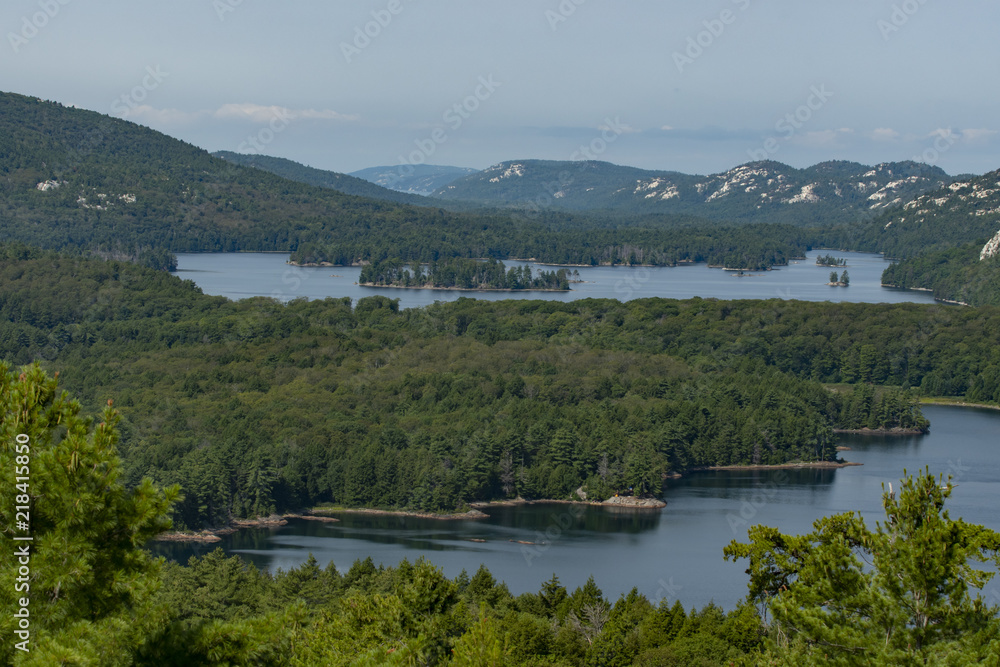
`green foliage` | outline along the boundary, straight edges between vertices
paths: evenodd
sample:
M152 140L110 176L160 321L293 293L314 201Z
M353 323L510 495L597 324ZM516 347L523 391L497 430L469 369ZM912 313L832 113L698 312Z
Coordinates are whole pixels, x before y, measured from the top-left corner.
M503 263L492 259L480 261L469 259L454 259L431 264L425 274L422 264L414 263L411 270L404 267L404 263L399 260L387 260L366 265L361 272L358 283L368 285L425 288L451 288L492 290L569 290L569 273L565 268L554 271L539 271L538 276L532 276L532 268L524 266L507 270Z
M1000 648L1000 628L995 607L988 607L980 596L970 597L970 589L980 589L995 573L974 568L974 562L1000 564L1000 533L950 518L943 506L953 487L926 472L915 477L907 476L896 493L890 489L882 497L887 519L871 531L858 513L847 513L818 520L809 535L787 536L768 526L755 526L749 530L750 543L732 542L725 550L726 559L749 558L750 599L769 608L773 618L768 648L779 664L935 664L947 654L949 664L973 664L991 655L994 661Z
M925 429L913 393L890 387L835 394L816 381L918 387L924 393L961 395L985 402L1000 399L1000 320L995 312L924 306L692 300L478 302L466 299L415 310L400 310L396 301L381 296L360 300L354 309L343 298L280 304L263 298L233 302L203 295L189 282L138 267L6 245L0 256L0 355L22 364L41 357L93 411L116 396L122 411L124 481L136 485L143 476L185 488L174 519L184 527L227 524L233 517L263 515L323 503L435 511L464 509L470 501L519 496L567 498L583 485L593 499L618 493L659 494L664 473L706 466L834 459L833 428Z
M148 478L129 489L121 481L121 465L116 451L118 415L107 405L98 424L82 416L81 404L71 400L37 365L24 368L16 375L0 362L0 462L7 471L29 478L20 489L9 483L0 484L0 522L15 536L31 535L32 542L15 543L31 552L20 560L7 556L0 566L2 620L0 630L7 639L0 650L3 661L9 663L16 653L11 639L19 623L14 615L21 599L29 600L32 659L114 664L134 648L135 630L122 620L136 613L149 615L144 622L156 622L148 598L157 585L160 564L140 548L155 535L171 527L167 515L179 492L175 486L161 491ZM23 506L30 530L15 530L15 507ZM122 653L97 660L110 648ZM18 573L21 565L31 572L29 577Z

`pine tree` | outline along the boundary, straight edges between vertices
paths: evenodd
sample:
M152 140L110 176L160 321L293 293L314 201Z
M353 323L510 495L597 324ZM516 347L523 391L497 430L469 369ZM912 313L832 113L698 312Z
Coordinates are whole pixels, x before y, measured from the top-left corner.
M141 548L155 535L170 528L169 509L178 496L179 488L158 489L148 478L132 489L126 489L119 479L121 466L116 448L118 415L108 403L97 425L81 415L81 405L57 389L57 379L49 378L36 363L15 375L0 362L0 467L7 472L19 469L27 480L20 489L6 479L0 486L0 524L18 536L32 539L16 543L28 548L27 564L5 556L0 567L0 633L6 638L0 649L0 661L8 665L14 654L15 611L22 597L30 602L31 659L37 664L126 664L146 632L152 632L158 622L154 611L145 606L159 582L160 564ZM30 569L29 589L15 590L20 565ZM24 523L16 524L15 506L27 506Z
M972 562L1000 564L1000 534L984 527L950 519L944 505L952 490L950 479L945 484L927 472L915 477L907 475L897 493L890 490L882 495L886 518L871 531L858 513L843 514L816 520L812 534L797 536L783 535L773 528L760 525L749 529L750 543L732 542L725 550L726 559L749 558L750 598L773 614L768 651L782 664L936 664L946 655L951 664L969 664L1000 655L1000 627L996 607L988 607L980 596L970 597L970 589L981 589L995 573L976 569Z

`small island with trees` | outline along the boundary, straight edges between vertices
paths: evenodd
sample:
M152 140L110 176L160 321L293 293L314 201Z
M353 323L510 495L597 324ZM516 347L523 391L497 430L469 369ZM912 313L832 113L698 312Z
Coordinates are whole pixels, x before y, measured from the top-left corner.
M524 290L553 291L570 291L570 270L560 269L553 271L540 271L534 276L531 267L525 266L507 268L502 261L494 259L482 260L455 258L426 265L419 262L406 263L398 258L373 262L364 266L359 277L359 285L381 287L398 287L416 289L441 289L515 291Z
M818 256L815 263L819 266L832 267L847 267L847 259L835 257L828 253L827 255Z
M850 283L849 273L845 269L839 276L835 270L830 273L828 285L838 287L848 287Z

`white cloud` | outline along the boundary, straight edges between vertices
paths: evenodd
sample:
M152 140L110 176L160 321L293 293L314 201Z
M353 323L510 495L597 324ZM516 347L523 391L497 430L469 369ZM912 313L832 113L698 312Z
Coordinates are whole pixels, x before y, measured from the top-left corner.
M297 119L314 119L348 121L357 120L359 116L342 114L328 109L321 110L311 109L291 109L279 106L266 106L249 103L237 104L232 103L224 105L211 113L215 118L224 119L244 119L259 123L268 123L276 118Z
M664 125L659 128L663 131L671 131L675 128L669 125Z
M963 139L968 142L982 142L987 141L999 132L995 130L979 128L981 129L966 129L961 132Z
M276 119L293 120L315 120L348 121L358 120L359 116L344 114L328 109L319 110L313 109L292 109L280 106L266 106L247 103L242 104L228 103L214 110L203 110L191 112L168 108L159 109L146 104L132 107L124 117L129 120L168 125L176 125L193 122L205 118L211 118L228 121L233 120L243 120L258 124L266 124Z
M176 109L158 109L148 105L140 105L128 110L127 115L122 116L127 120L156 124L177 125L191 122L196 120L203 114L196 112L192 113L183 111Z
M803 145L817 147L829 146L834 144L844 135L852 134L853 130L846 128L840 128L835 130L827 130L807 132L793 137L790 141Z
M876 128L871 134L871 138L876 141L892 141L897 139L901 136L899 132L891 128Z

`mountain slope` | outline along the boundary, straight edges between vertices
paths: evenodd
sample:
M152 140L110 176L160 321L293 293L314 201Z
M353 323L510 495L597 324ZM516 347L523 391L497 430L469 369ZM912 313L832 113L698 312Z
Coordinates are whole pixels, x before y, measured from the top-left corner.
M401 165L397 166L381 166L368 168L351 173L350 175L371 182L388 189L418 195L426 196L458 179L479 172L474 169L448 166L430 165Z
M949 184L952 179L938 168L912 162L886 163L873 167L851 162L827 162L802 170L772 161L749 163L719 174L701 176L645 170L594 161L572 162L527 160L502 163L458 180L434 192L436 198L538 209L553 208L572 210L607 209L630 212L692 214L714 219L779 222L807 226L819 226L852 221L863 212L876 211L900 205L922 192Z
M353 261L389 256L420 260L433 252L443 256L482 256L484 244L498 244L498 252L509 251L497 241L521 238L520 226L505 216L472 216L346 195L333 190L297 183L260 170L241 167L211 156L208 152L145 127L101 114L11 93L0 93L0 238L49 248L126 249L149 247L181 251L293 250L304 242L336 243Z
M240 154L229 151L215 151L213 156L241 166L260 169L284 178L313 186L331 189L345 194L392 202L422 206L434 206L438 203L428 198L385 188L364 179L336 172L314 168L288 159L261 155Z
M886 213L860 228L858 232L862 244L902 260L885 271L882 282L900 287L932 290L936 298L973 305L1000 305L1000 170L982 176L958 181L945 188L917 197L898 210Z

